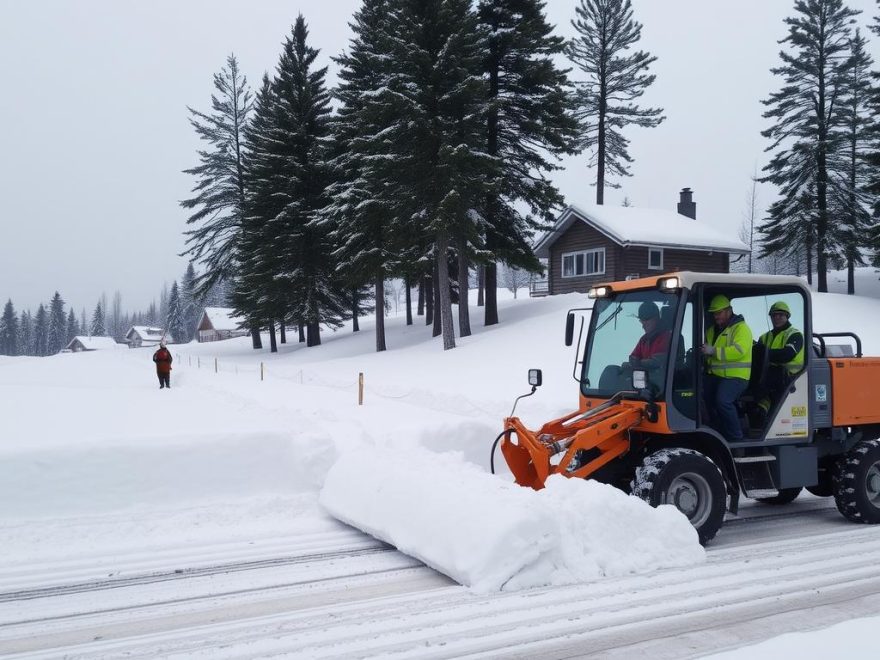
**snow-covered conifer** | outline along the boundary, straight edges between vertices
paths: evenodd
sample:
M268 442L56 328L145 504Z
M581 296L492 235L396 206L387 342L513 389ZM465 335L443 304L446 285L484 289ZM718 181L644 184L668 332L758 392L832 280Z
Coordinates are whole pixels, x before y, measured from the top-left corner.
M0 317L0 355L14 356L19 354L19 330L18 319L13 304L10 298L5 305L2 317Z
M47 337L47 354L52 355L56 354L64 347L67 334L66 329L66 317L64 307L64 302L59 293L56 291L50 303L49 316L49 323Z
M49 315L44 305L41 303L34 318L34 324L33 328L34 338L34 355L39 356L44 356L48 355L49 317Z
M187 336L187 331L184 325L183 310L181 306L181 300L177 281L175 280L172 285L169 297L168 308L168 315L165 327L167 333L172 337L175 342L180 343L189 341L191 337Z
M100 337L107 336L105 313L100 300L97 304L92 316L89 333L92 336Z

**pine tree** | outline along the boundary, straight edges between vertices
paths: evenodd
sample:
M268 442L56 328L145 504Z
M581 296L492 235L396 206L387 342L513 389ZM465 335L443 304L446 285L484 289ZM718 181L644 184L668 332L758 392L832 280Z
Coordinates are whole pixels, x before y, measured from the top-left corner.
M100 300L97 304L92 316L90 327L90 336L99 337L107 336L104 308L102 306Z
M66 336L65 346L69 344L76 336L80 335L80 327L73 309L71 308L68 315L66 327L67 331Z
M167 331L176 343L182 343L191 340L187 336L187 331L184 325L183 310L181 304L181 300L177 281L175 280L172 285L168 305L168 315L165 327Z
M66 329L66 317L64 309L64 302L59 293L56 291L50 303L48 332L47 337L47 355L53 355L59 352L64 347L67 334Z
M123 327L122 320L122 298L121 294L118 290L114 292L108 323L108 336L113 337L116 341L121 341L127 328Z
M42 357L48 355L49 316L42 302L38 308L34 321L33 334L34 332L34 355Z
M405 247L398 241L401 221L391 215L390 205L385 202L380 181L371 175L368 158L379 135L394 118L388 116L386 103L376 102L374 95L386 85L388 74L385 53L389 52L391 35L387 31L389 0L365 0L351 24L354 34L349 51L334 60L341 68L339 75L341 82L334 94L342 105L333 123L334 137L334 156L330 162L334 179L328 188L329 205L321 211L321 225L328 229L336 247L332 257L340 266L341 273L353 295L353 320L356 325L359 306L356 301L358 288L372 282L374 300L384 300L385 279L399 267L399 254ZM384 351L386 347L383 304L375 306L375 330L376 352Z
M782 65L770 70L785 80L782 88L762 102L768 107L763 116L776 122L761 134L772 141L767 151L777 152L764 170L768 174L761 180L778 185L782 199L772 207L775 211L760 231L779 225L783 228L801 215L795 211L804 206L802 198L808 191L814 191L812 229L803 234L789 234L789 240L811 240L814 234L817 263L818 291L827 292L827 264L834 232L830 230L829 205L829 184L831 169L842 145L842 126L845 116L841 97L850 67L850 29L858 12L846 8L841 0L797 0L795 6L796 16L785 19L790 32L780 43L790 45L791 52L780 51ZM764 254L771 254L764 245Z
M564 50L564 39L552 35L552 27L544 16L543 0L480 0L478 18L488 33L483 67L489 78L489 106L486 122L488 154L500 160L500 175L486 200L484 214L487 224L485 249L489 260L485 267L485 326L498 323L496 262L502 262L534 272L541 268L531 248L532 234L564 203L561 195L546 175L560 168L553 160L560 155L573 152L577 131L566 72L556 66L553 59ZM464 279L465 261L459 264L459 281ZM525 215L521 210L522 206L531 211Z
M198 290L197 283L198 279L192 262L190 262L182 279L179 292L181 304L183 325L186 330L187 336L186 341L191 341L194 337L201 309L199 302Z
M474 250L481 246L482 218L477 212L497 175L497 161L485 152L485 134L488 88L482 76L483 34L468 0L400 0L397 10L389 13L388 33L394 35L388 54L388 86L377 95L394 120L373 146L371 176L376 176L384 187L384 196L392 206L393 217L408 218L414 245L427 244L419 259L433 258L444 350L455 347L448 268L448 259L453 247L465 245Z
M870 165L866 157L870 144L870 114L869 103L871 94L870 71L872 60L867 52L864 38L857 29L850 43L850 56L849 69L843 85L842 98L844 127L842 152L832 168L829 187L832 206L837 210L841 221L836 228L837 241L841 246L847 269L847 294L855 294L855 267L865 265L860 248L865 244L864 237L869 234L872 223L870 209L871 199L867 191L870 178Z
M205 266L205 270L196 282L195 294L201 298L218 282L231 277L235 270L235 243L240 237L245 201L246 172L243 157L243 135L252 107L251 93L245 76L240 73L235 55L230 55L220 73L213 76L216 93L212 95L212 113L208 114L189 108L191 124L200 138L208 146L199 153L200 165L184 171L198 179L193 191L195 196L180 203L185 209L197 209L186 222L196 228L187 231L187 248L184 253Z
M880 218L880 72L876 71L871 74L873 83L868 103L871 111L872 119L869 129L869 144L865 158L865 162L869 170L866 191L873 196L873 204L872 209L874 218ZM872 241L876 252L880 256L880 226L873 231ZM869 26L876 35L880 36L880 12L875 16L873 24ZM880 0L877 0L878 8L880 8Z
M0 355L14 356L19 354L19 349L18 345L19 333L18 320L11 299L5 304L3 315L0 319Z
M29 311L25 310L21 315L19 329L18 351L20 355L36 355L36 349L34 335L33 318Z
M640 39L642 25L634 20L630 0L581 0L576 10L577 18L572 23L579 35L568 46L569 59L586 75L586 80L577 83L576 101L578 106L578 116L582 127L581 148L594 150L590 165L597 167L596 204L604 204L604 186L620 187L607 179L605 175L630 176L629 165L633 161L628 151L629 141L622 132L627 126L656 127L665 119L660 108L640 108L634 103L654 81L656 76L648 73L649 66L657 59L645 51L630 51Z

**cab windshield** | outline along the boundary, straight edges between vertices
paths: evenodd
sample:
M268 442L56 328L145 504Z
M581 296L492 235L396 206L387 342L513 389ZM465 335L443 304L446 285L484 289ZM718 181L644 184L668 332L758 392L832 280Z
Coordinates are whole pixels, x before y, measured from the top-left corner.
M647 370L649 387L656 397L662 395L665 385L666 368L672 344L671 337L678 299L676 293L649 290L619 294L597 300L593 310L590 335L584 359L581 388L584 396L608 397L620 391L632 389L632 369Z

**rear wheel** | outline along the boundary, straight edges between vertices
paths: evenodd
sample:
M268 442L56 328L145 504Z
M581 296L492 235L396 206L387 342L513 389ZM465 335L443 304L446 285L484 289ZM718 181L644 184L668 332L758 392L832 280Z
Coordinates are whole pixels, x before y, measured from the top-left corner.
M632 493L652 505L671 504L686 516L698 532L700 543L705 544L715 536L723 523L726 504L726 487L719 469L708 457L694 450L682 448L661 449L648 456L637 470L631 485Z
M783 505L788 504L795 500L800 494L803 488L799 487L794 488L780 489L777 496L756 498L757 501L762 503L774 505Z
M872 524L880 523L880 441L876 440L860 441L835 463L832 473L832 480L836 505L841 514L849 520L854 522Z

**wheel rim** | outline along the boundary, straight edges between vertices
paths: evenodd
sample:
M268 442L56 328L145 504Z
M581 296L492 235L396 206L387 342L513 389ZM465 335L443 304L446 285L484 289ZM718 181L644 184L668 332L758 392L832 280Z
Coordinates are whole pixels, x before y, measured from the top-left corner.
M868 499L873 506L880 509L880 462L873 464L868 470L866 476L866 492Z
M699 528L708 518L711 511L712 493L707 480L702 476L691 471L680 475L673 480L664 496L662 503L673 505L688 518L693 526ZM880 487L880 469L878 469L878 487ZM878 505L880 505L880 490L878 490Z

